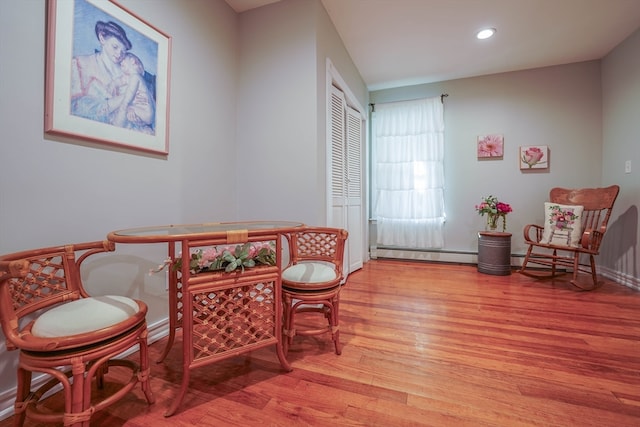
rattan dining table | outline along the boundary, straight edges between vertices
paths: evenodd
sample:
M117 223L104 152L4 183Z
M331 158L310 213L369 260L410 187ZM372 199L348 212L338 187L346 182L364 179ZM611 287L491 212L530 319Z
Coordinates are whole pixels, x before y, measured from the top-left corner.
M250 221L157 226L126 229L110 232L107 237L110 241L121 244L128 243L136 244L165 243L168 247L168 257L174 268L169 267L169 332L168 341L159 361L164 360L174 343L177 329L182 329L182 378L180 390L165 413L167 417L173 415L181 404L188 389L191 370L202 366L275 344L277 356L284 370L291 371L291 366L286 359L282 345L282 316L281 293L282 243L287 234L303 226L303 223L287 221ZM194 250L222 245L244 244L248 242L274 242L276 259L275 265L263 265L250 268L239 268L231 272L211 271L196 273L190 268L190 258Z

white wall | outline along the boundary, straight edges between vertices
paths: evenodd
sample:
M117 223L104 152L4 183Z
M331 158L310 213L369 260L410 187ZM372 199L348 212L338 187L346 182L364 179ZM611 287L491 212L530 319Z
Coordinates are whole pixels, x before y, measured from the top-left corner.
M237 189L239 196L238 214L241 219L286 219L321 225L326 225L326 140L326 57L330 58L345 77L349 86L365 106L368 98L366 87L343 45L325 10L318 0L285 0L240 14L240 73L238 89L238 150Z
M314 2L285 0L268 6L248 11L240 15L240 74L238 90L238 136L238 167L236 173L236 189L240 194L238 211L241 219L281 219L315 223L321 220L321 201L313 197L303 204L298 203L304 196L318 194L317 176L319 172L315 154L317 143L316 74Z
M640 240L638 206L640 202L640 121L637 116L640 109L640 31L636 31L604 58L602 65L603 120L603 150L602 155L603 185L618 183L622 188L612 216L614 220L608 232L607 238L603 243L600 260L622 282L638 283L640 276L640 251L638 247ZM624 173L624 162L631 160L632 170L630 174Z

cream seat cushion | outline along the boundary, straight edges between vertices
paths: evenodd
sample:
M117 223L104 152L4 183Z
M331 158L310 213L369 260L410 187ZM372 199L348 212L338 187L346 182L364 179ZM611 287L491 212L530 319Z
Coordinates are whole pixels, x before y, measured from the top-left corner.
M80 299L57 306L43 313L34 323L32 330L33 336L44 337L58 337L75 335L99 330L121 322L136 314L139 310L138 304L130 298L122 296L107 295Z
M544 202L545 217L543 236L541 242L547 244L552 244L558 246L579 247L582 234L581 219L584 207L579 205L565 205L548 202Z
M309 283L320 283L327 282L337 279L336 273L332 265L328 265L320 262L302 262L285 269L282 273L282 279L290 282Z

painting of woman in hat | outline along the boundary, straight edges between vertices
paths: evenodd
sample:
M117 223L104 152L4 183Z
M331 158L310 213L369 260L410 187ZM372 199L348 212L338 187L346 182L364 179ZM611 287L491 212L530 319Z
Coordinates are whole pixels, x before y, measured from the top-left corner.
M116 126L153 134L155 125L155 82L152 75L145 71L142 63L139 58L141 81L136 80L137 92L149 95L142 104L138 95L136 105L132 105L134 98L122 95L127 92L127 83L134 80L121 65L127 55L132 56L131 51L134 46L122 25L112 20L102 18L95 20L93 31L95 35L93 52L73 55L71 66L71 76L70 111L72 115ZM83 40L73 41L84 46L89 46L86 35ZM148 110L141 113L143 107ZM140 114L132 114L135 110ZM87 20L85 15L83 22Z

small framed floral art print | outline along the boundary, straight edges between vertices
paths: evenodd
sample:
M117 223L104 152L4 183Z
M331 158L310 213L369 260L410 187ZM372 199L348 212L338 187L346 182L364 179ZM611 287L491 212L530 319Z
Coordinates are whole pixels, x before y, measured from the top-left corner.
M504 140L503 135L499 134L493 134L489 135L478 136L477 141L477 155L478 159L485 159L489 158L502 159L504 151Z
M519 156L520 168L521 170L538 169L545 169L549 167L548 151L549 153L548 146L544 145L538 146L521 146Z

